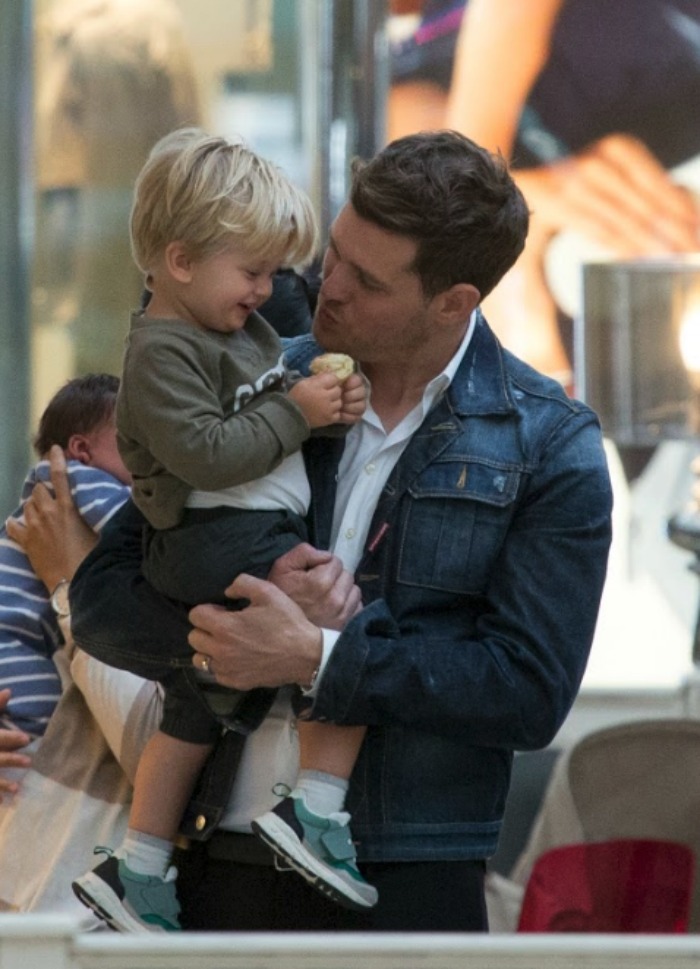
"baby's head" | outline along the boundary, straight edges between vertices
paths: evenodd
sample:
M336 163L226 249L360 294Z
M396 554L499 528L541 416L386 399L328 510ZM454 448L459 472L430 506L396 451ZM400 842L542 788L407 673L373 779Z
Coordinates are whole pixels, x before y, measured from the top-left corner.
M98 468L110 474L126 485L131 483L131 478L119 454L116 440L115 407L120 378L109 374L88 374L68 381L52 397L40 418L38 430L33 442L33 447L40 458L45 457L52 445L56 444L63 448L67 458Z
M209 135L196 128L184 128L170 133L155 145L136 182L130 222L132 254L146 279L156 279L172 246L177 244L190 262L199 263L233 250L252 265L274 268L307 264L315 254L318 234L313 208L306 194L292 184L276 165L258 156L244 144Z

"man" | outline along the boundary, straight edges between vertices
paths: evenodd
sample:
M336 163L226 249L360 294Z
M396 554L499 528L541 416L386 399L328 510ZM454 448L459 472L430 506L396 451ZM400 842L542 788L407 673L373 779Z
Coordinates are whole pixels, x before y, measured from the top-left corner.
M502 161L455 132L436 132L402 138L356 169L349 201L332 226L312 336L303 336L288 346L289 364L303 372L320 349L353 355L372 387L366 417L343 440L309 439L306 456L313 497L309 524L316 549L333 549L335 558L305 545L277 561L268 582L240 575L228 592L251 603L239 613L204 604L190 613L194 665L236 690L283 686L270 713L237 750L226 732L186 830L218 829L178 858L183 925L190 928L255 930L344 929L408 931L478 931L487 929L483 885L485 861L496 850L514 750L545 747L563 722L578 690L593 635L610 541L611 494L598 423L591 411L499 346L477 306L519 256L527 233L528 209ZM376 908L361 913L339 909L294 875L273 866L265 848L246 831L261 803L268 807L271 791L282 795L296 769L296 749L287 689L291 682L307 688L316 718L369 726L347 799L361 871L380 893ZM72 580L74 638L86 647L98 636L129 649L142 640L176 635L183 621L170 604L156 600L138 575L140 521L128 508ZM227 755L240 759L228 805L218 805L210 787L232 773Z

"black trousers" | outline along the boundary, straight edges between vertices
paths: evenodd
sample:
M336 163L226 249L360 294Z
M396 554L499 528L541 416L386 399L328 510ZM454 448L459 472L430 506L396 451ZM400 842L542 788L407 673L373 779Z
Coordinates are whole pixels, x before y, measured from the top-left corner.
M485 863L481 861L375 863L361 866L363 874L379 891L379 902L375 908L360 912L344 909L319 894L294 872L277 870L272 864L256 864L211 857L207 843L198 843L188 850L179 852L175 862L179 869L178 890L182 907L181 922L185 929L211 931L297 931L488 932L484 892Z
M265 579L277 558L307 539L306 525L300 516L288 511L257 510L220 506L207 509L185 509L180 524L170 529L157 530L146 524L143 534L143 573L157 591L190 607L200 603L230 604L223 591L237 575L243 572ZM168 644L171 650L189 651L186 643Z

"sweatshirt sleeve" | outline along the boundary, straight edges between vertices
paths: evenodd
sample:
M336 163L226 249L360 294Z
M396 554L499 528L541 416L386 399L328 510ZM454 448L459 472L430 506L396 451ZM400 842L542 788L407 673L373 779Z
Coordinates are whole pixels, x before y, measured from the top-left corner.
M297 450L309 435L309 427L299 408L289 399L283 389L264 390L239 410L231 414L225 413L221 401L221 389L218 385L218 370L205 347L195 355L177 344L164 341L146 341L131 347L129 399L122 398L120 413L120 441L125 459L135 475L147 477L165 470L195 490L217 490L256 479L270 472L286 457Z

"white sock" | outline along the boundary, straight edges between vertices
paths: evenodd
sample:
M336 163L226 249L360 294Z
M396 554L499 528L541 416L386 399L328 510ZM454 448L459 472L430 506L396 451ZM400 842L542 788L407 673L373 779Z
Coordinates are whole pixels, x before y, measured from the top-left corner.
M129 869L138 874L155 876L164 878L170 865L173 845L170 841L128 828L122 846L114 853L124 861Z
M349 785L349 781L321 771L309 770L300 770L297 782L292 794L302 796L306 805L313 813L326 817L343 810L346 795Z

